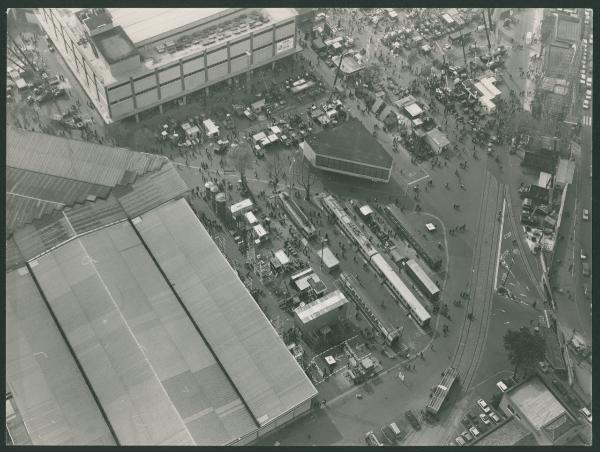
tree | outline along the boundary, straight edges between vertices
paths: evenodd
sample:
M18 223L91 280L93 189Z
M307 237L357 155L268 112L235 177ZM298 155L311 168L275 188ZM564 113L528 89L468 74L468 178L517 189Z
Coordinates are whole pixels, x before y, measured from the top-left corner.
M504 345L508 355L508 359L514 367L513 378L515 377L518 369L529 371L540 361L544 360L545 350L545 342L543 338L540 334L533 333L528 327L523 327L518 331L508 330L504 337Z
M233 163L235 168L239 173L243 184L247 183L246 182L246 171L252 167L252 154L247 143L243 142L236 148L233 158Z
M296 174L296 179L299 184L305 189L305 200L310 200L310 190L316 179L316 175L312 173L310 166L307 160L303 157L301 157L300 167ZM295 165L296 167L299 165Z
M272 155L273 155L271 159L267 159L267 167L274 185L274 188L276 188L279 182L282 171L282 167L280 163L279 152L273 152Z

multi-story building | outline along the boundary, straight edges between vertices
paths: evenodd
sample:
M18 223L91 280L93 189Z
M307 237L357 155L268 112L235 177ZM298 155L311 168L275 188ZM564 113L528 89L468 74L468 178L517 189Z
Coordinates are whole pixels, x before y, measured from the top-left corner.
M249 86L253 70L301 51L296 38L296 10L292 8L40 8L36 10L37 18L106 122L110 122L129 117L154 108L162 110L164 105L170 102L186 103L188 95L202 89L208 91L210 86L242 76L246 77Z

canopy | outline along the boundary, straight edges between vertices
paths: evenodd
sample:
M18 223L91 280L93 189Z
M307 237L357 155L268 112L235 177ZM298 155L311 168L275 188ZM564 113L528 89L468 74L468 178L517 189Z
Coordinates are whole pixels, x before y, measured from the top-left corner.
M275 252L274 255L281 265L287 265L290 261L289 257L288 257L283 249Z
M260 239L267 235L267 232L261 224L260 224L253 226L253 229L257 237Z

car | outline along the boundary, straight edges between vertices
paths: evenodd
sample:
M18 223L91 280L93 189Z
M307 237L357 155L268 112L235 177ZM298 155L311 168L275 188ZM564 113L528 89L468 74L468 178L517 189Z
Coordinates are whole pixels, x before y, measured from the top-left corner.
M466 416L461 419L461 422L465 428L469 428L472 424L472 423L471 419L467 416Z
M462 432L461 435L467 442L469 442L473 440L473 436L471 434L467 429L466 431Z
M455 437L455 442L460 446L464 446L466 443L464 439L460 436L459 435L456 439Z
M587 255L585 253L583 249L581 249L580 252L580 256L581 260L585 260L587 259Z
M469 430L473 436L475 438L479 436L480 434L479 430L475 427L470 427Z
M587 209L583 209L582 213L582 217L584 221L588 221L589 219L589 210Z
M451 44L446 44L442 47L446 50L452 49L450 48L452 47Z
M490 418L484 414L483 413L479 415L479 417L485 426L486 425L490 425L491 423Z
M585 276L590 276L591 272L589 264L587 262L583 262L582 265L582 275Z
M502 381L501 380L497 382L496 385L501 391L501 392L505 392L508 388L506 384Z
M588 110L589 108L589 102L586 98L583 102L582 107L584 110Z
M491 410L487 403L486 403L484 399L480 399L476 401L478 405L484 413L488 414Z
M585 85L586 81L586 79L585 75L582 75L580 79L580 84L581 84Z
M365 438L366 441L369 446L383 446L383 445L376 436L373 431L370 431L366 433Z
M492 420L496 423L498 423L500 422L500 418L497 413L496 414L493 410L489 415Z
M587 89L585 93L586 97L591 97L592 93L592 90L588 89Z
M586 80L586 86L589 88L591 88L592 84L592 77L588 77Z
M592 414L588 408L586 407L582 407L579 411L580 413L584 415L589 422L592 423Z

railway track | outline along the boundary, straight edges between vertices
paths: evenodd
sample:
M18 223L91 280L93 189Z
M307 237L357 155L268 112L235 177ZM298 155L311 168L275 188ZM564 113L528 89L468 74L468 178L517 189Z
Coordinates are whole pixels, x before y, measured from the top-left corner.
M464 392L469 389L483 354L491 315L497 244L495 238L499 232L500 224L495 218L504 198L504 192L494 177L487 175L480 203L480 213L476 228L476 239L473 257L473 267L469 287L469 298L465 307L465 316L459 339L452 362L452 366L458 369ZM470 322L467 317L471 311L474 317Z
M514 232L517 236L516 240L519 251L524 263L525 270L531 282L536 289L541 301L545 300L544 293L527 258L526 251L524 246L520 228L516 221L510 197L509 188L505 186L505 190L507 202L507 214L509 218Z

